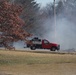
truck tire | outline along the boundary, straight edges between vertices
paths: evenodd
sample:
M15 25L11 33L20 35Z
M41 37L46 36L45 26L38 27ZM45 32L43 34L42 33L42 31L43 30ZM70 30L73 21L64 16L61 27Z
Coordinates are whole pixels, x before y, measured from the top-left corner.
M53 47L52 46L51 51L56 51L56 49L57 48Z
M30 48L31 50L35 50L37 48L35 46L31 46Z

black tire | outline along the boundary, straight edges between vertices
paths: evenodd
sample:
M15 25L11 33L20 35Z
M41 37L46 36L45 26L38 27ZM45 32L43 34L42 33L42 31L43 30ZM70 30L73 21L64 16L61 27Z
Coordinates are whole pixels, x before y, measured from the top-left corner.
M53 47L52 46L51 51L56 51L56 49L57 48Z
M37 48L35 46L31 46L31 50L35 50Z

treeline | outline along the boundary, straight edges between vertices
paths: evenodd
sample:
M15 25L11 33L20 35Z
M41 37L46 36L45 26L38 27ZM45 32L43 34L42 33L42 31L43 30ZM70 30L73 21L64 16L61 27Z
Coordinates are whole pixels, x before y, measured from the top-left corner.
M37 1L33 0L13 0L15 2L12 3L17 4L18 4L22 6L23 8L23 13L22 11L21 17L25 22L26 25L24 27L25 30L35 35L40 36L44 35L44 34L46 31L44 27L43 29L44 21L48 20L48 17L51 22L52 20L51 25L50 23L51 27L51 31L52 29L52 21L53 23L52 19L53 21L54 15L54 4L53 3L49 3L44 7L41 9L40 10L40 5L35 2ZM69 20L73 22L75 22L76 16L75 18L76 14L76 0L62 0L61 2L61 0L55 4L56 14L56 18L59 16L63 17L61 16L63 16ZM13 1L11 0L9 0L11 1Z
M19 4L18 5L22 6L23 10L23 11L20 17L24 20L25 24L23 28L30 33L35 33L37 27L38 19L38 13L40 8L39 4L38 4L33 0L12 0L14 1L11 0L9 1L15 4Z
M52 3L48 3L45 7L41 8L40 9L40 5L38 3L37 4L35 0L0 0L0 41L3 41L0 43L2 43L6 46L8 45L5 43L10 42L11 40L11 42L19 40L23 40L26 41L26 39L24 38L31 36L31 34L38 36L42 36L41 37L47 32L49 27L47 27L47 23L49 23L47 22L45 21L50 20L50 31L52 31L52 25L53 25L52 23L54 19L53 20L54 16L54 4ZM76 0L65 0L61 1L61 0L59 2L55 4L56 14L56 20L59 17L64 17L68 19L70 21L76 23L76 16L75 18L76 14ZM46 22L46 24L44 24L45 22ZM10 38L10 41L9 40Z

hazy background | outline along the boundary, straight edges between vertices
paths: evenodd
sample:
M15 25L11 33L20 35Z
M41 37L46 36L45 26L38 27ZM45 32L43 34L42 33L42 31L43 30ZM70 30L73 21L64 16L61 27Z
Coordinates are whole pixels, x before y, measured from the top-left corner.
M76 40L75 42L76 34L76 16L75 18L76 14L76 0L56 0L55 8L56 10L56 24L55 26L54 11L54 6L53 1L55 0L34 0L37 1L33 3L32 1L33 0L30 0L30 2L23 0L12 0L15 2L13 3L18 3L23 5L24 9L25 7L23 14L22 12L22 17L26 24L25 29L29 32L33 34L34 36L38 36L38 37L47 39L51 42L54 42L60 44L62 50L75 48L76 50ZM32 2L33 4L31 5ZM25 1L25 5L24 3ZM25 15L26 13L26 17Z

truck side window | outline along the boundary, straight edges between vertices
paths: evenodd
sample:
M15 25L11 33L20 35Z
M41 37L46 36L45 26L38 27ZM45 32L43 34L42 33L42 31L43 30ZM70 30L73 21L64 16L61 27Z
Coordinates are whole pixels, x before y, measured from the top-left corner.
M44 40L45 45L46 44L48 44L50 43L46 40Z

